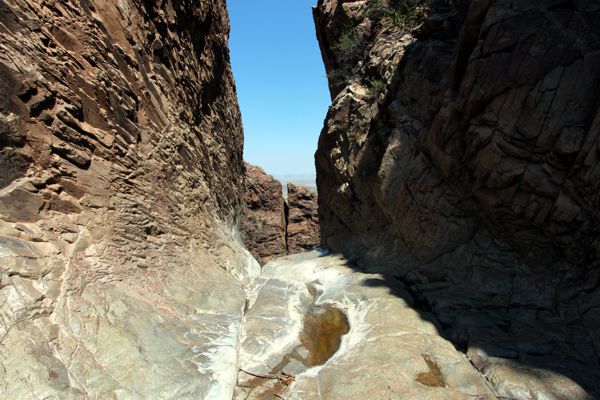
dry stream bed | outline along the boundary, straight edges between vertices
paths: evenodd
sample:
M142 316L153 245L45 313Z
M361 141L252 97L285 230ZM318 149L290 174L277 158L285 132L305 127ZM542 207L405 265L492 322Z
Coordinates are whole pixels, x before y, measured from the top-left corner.
M303 254L276 259L264 266L260 275L251 285L240 337L237 384L232 395L234 399L357 399L495 399L496 395L488 382L472 365L463 353L459 352L447 341L440 336L435 326L414 309L397 290L392 294L379 275L355 272L342 257L309 252Z

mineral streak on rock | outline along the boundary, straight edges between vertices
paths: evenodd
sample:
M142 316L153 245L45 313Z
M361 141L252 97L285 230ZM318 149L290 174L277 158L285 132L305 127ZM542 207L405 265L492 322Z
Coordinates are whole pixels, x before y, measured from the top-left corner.
M242 280L256 274L258 266L235 238L234 222L240 209L243 185L242 130L227 46L229 23L224 0L169 0L71 1L7 0L0 3L0 255L0 397L9 399L168 398L230 399L235 381L238 338L245 298Z
M536 398L541 383L528 387L517 375L527 373L546 384L554 398L582 398L600 394L600 349L596 335L600 326L600 274L598 266L600 242L600 116L598 98L600 91L600 4L595 1L527 1L475 0L418 2L426 9L399 7L416 2L320 0L313 14L333 100L320 138L316 158L322 245L358 261L362 268L381 268L390 282L401 279L425 311L431 309L459 349L481 349L479 367L502 396L518 399ZM560 376L572 378L591 394L567 384L565 393L558 389ZM503 357L515 362L501 363Z

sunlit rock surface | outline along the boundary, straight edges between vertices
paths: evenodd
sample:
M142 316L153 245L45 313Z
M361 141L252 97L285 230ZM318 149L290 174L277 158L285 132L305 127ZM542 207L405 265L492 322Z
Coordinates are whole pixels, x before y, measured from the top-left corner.
M320 235L319 235L317 195L308 188L288 182L283 188L281 182L269 175L260 167L245 163L244 207L239 225L245 246L256 259L263 265L276 257L314 249L319 245Z
M463 353L456 351L450 342L440 336L435 325L427 320L430 316L415 311L410 304L410 296L400 288L392 290L383 284L381 275L357 272L341 257L310 252L277 259L266 265L254 285L254 293L249 302L242 335L237 395L237 399L265 399L275 393L287 399L462 399L473 398L494 399L494 394ZM285 377L287 373L296 379L288 386L275 379L257 378L256 375ZM322 321L314 323L315 315L324 316ZM314 352L324 351L325 358ZM318 325L318 332L310 331ZM307 330L307 320L312 322Z
M314 249L320 244L320 237L318 215L318 211L317 194L307 187L288 182L287 187L287 245L289 254L293 254L301 251Z
M281 183L267 173L260 167L245 163L244 206L240 226L245 246L260 263L264 264L273 258L287 253L285 200L283 196Z
M245 300L244 284L258 273L258 264L244 249L234 227L243 192L242 130L227 46L229 23L224 0L140 1L9 0L0 4L0 399L231 399L235 382L238 347Z

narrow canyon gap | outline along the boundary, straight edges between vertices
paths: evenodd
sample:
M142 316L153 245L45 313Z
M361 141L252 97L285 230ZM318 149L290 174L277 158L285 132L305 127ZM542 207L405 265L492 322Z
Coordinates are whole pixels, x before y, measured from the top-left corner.
M356 399L598 399L600 282L598 267L599 178L600 4L587 0L463 0L444 2L319 0L313 15L332 99L316 153L321 250L288 255L292 210L273 197L287 223L280 233L280 211L252 220L247 204L262 204L274 192L267 175L252 192L243 160L243 130L228 50L229 18L225 0L5 0L0 7L0 398L15 399ZM262 268L243 243L245 219L271 230L262 237L270 246L252 250L264 264ZM307 200L293 186L301 209Z

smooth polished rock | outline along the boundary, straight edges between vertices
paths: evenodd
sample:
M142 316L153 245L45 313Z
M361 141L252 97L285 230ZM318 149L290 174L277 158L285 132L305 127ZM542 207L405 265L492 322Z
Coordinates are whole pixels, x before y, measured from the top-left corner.
M565 375L554 372L550 369L537 368L524 362L519 363L518 361L478 355L470 358L473 363L494 386L500 397L517 400L535 400L539 399L556 400L568 399L573 400L590 400L594 399L582 387ZM569 368L563 364L563 369L568 372ZM570 369L574 368L572 364Z
M469 362L465 355L457 351L450 342L442 338L435 324L427 320L430 316L419 313L412 307L410 295L398 287L393 292L384 284L380 275L356 272L348 261L339 256L311 252L303 254L279 258L265 265L256 288L256 300L250 303L242 333L243 337L238 380L237 398L263 399L275 393L287 399L440 399L495 398L486 381ZM344 314L349 324L349 331L341 336L339 348L321 365L306 365L307 350L302 340L303 326L312 307L336 307ZM260 379L256 375L285 377L281 374L293 375L295 379L288 387L275 379Z

